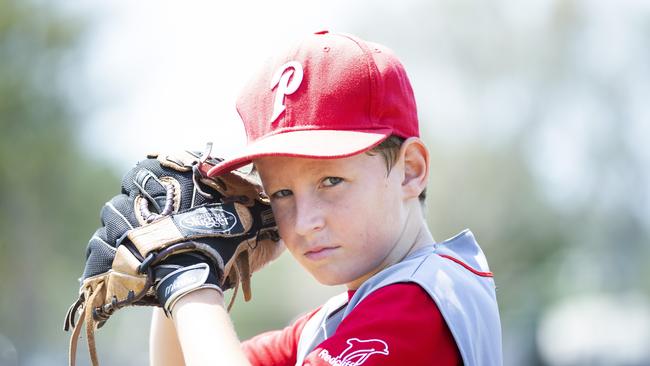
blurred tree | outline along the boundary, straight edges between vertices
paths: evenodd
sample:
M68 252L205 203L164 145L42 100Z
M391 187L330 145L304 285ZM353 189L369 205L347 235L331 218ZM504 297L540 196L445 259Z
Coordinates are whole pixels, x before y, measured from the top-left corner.
M83 248L98 221L97 209L118 185L116 176L103 165L84 156L76 142L77 118L63 91L62 68L74 48L83 25L77 20L63 15L47 3L11 0L0 0L0 258L0 331L14 343L21 364L33 364L39 358L46 360L47 365L64 363L67 337L60 328L66 308L77 294L76 280L83 268ZM56 353L56 362L43 352Z

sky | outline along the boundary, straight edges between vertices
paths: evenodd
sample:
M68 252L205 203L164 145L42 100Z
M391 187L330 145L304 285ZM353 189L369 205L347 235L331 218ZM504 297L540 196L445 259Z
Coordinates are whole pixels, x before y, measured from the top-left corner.
M276 48L286 46L298 36L323 29L337 29L343 18L336 13L344 1L319 2L318 11L310 10L303 1L270 2L162 1L138 1L85 2L73 10L91 16L92 22L83 47L81 68L90 81L87 88L91 94L78 95L86 104L90 98L98 106L85 116L82 126L82 142L93 153L122 169L151 151L158 151L162 145L168 149L203 149L207 141L218 142L212 154L226 156L246 143L244 131L234 106L237 93L252 74Z

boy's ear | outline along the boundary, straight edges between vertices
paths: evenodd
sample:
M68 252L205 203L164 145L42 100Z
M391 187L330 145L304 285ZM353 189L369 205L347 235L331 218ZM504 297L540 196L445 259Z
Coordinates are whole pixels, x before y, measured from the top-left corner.
M422 141L416 137L411 137L404 141L400 149L400 158L403 162L404 170L404 175L402 184L402 188L405 198L417 198L426 187L428 182L429 168L429 154L428 150Z

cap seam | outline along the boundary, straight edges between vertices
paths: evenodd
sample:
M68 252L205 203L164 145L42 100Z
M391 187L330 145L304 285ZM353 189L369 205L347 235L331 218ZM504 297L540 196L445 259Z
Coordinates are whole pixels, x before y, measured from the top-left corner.
M376 89L379 88L379 70L366 43L350 34L342 33L340 35L349 39L357 45L366 59L366 64L369 77L369 96L368 115L371 122L375 125L378 123L376 114L377 106L376 107L377 102L375 97Z

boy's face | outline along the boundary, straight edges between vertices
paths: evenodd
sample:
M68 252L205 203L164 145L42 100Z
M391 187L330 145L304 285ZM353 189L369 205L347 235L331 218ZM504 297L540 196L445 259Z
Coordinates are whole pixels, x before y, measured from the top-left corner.
M330 285L346 284L354 289L368 277L392 261L394 257L403 255L400 248L408 244L404 242L407 214L402 187L404 172L403 165L399 160L388 175L385 159L379 154L372 156L362 153L351 157L339 159L312 159L289 157L265 157L254 161L271 202L281 236L288 250L319 282Z

